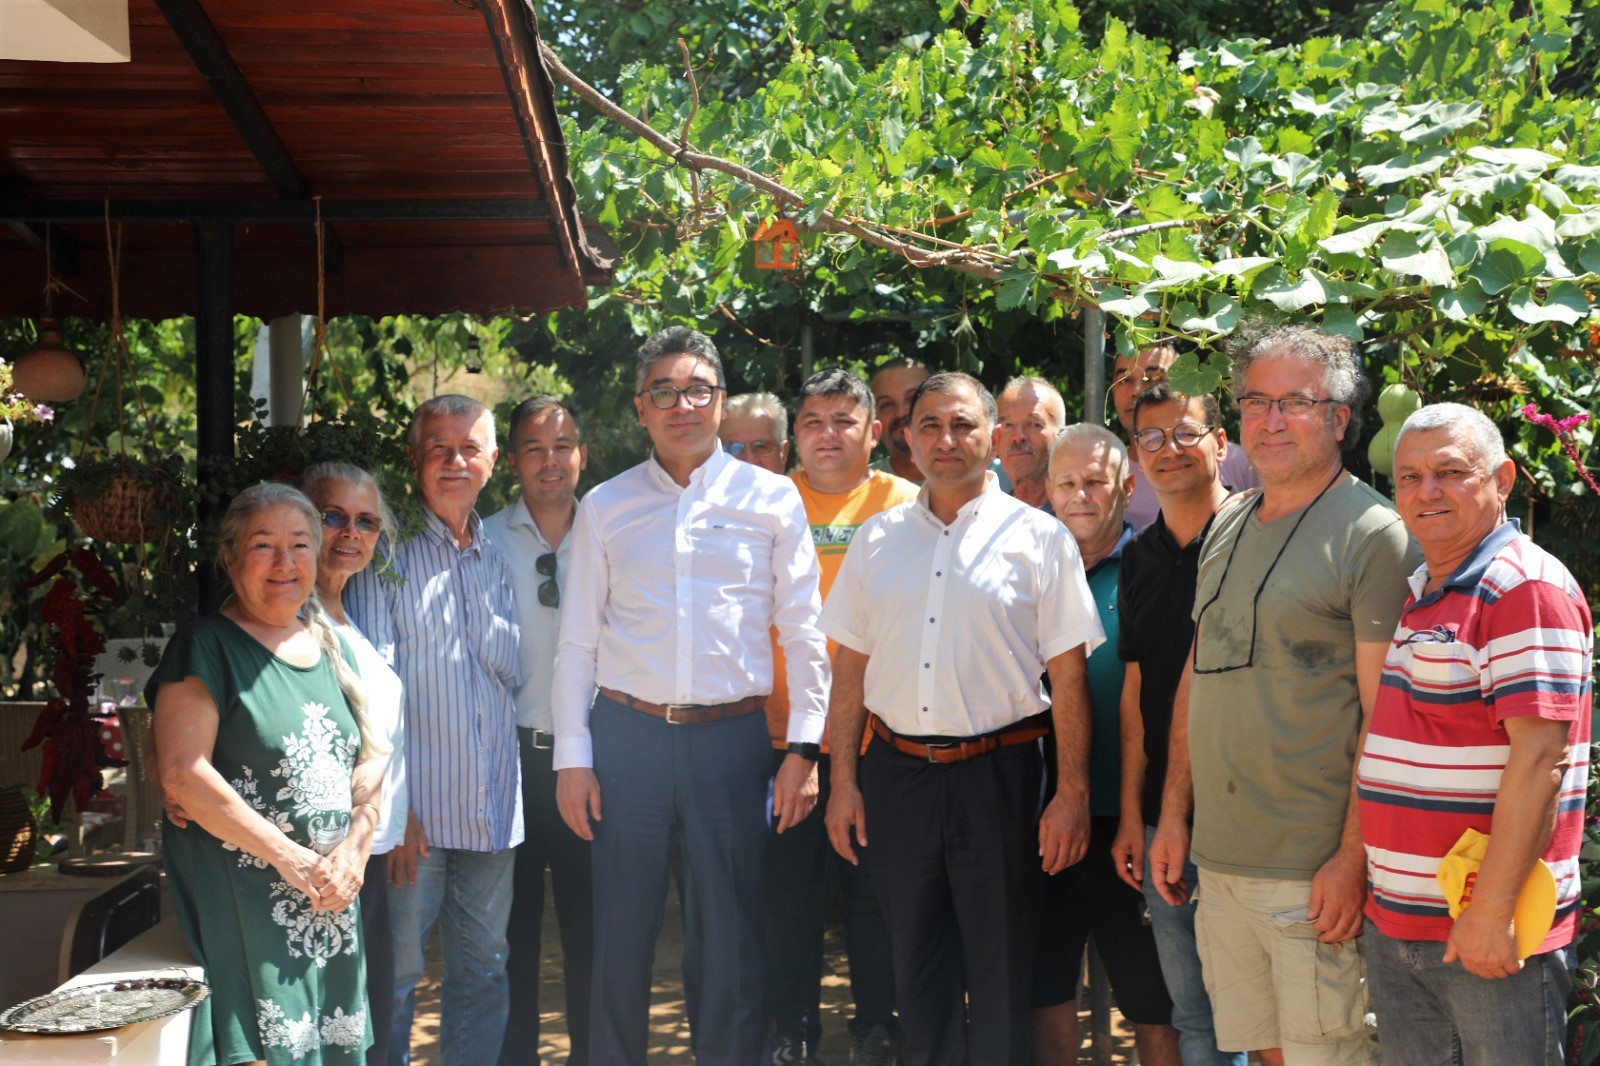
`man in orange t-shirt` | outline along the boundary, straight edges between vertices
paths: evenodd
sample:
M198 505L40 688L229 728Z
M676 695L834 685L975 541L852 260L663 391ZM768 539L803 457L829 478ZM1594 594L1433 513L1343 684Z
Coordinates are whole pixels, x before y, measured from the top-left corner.
M842 368L815 373L801 388L794 424L795 446L802 467L792 475L803 501L819 563L821 595L826 598L857 528L871 516L917 498L918 486L895 475L869 468L870 456L882 432L871 392L862 380ZM768 1016L774 1034L772 1063L810 1063L821 1041L820 1004L825 858L831 853L823 821L830 775L825 744L805 753L819 759L821 796L811 816L782 834L770 834L766 853ZM846 943L856 1012L850 1024L853 1064L896 1062L898 1037L888 936L872 892L868 862L856 867L834 857L846 905ZM781 649L774 645L775 670L773 692L766 704L776 767L790 751L787 734L788 700Z

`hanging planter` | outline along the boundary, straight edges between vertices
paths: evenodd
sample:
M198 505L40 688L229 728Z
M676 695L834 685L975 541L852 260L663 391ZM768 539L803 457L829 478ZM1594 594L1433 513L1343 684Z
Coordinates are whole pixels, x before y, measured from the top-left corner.
M13 380L14 366L0 358L0 462L4 462L12 450L16 425L31 422L51 421L54 416L52 409L42 404L35 403L18 392Z
M59 486L64 505L85 535L102 543L143 544L163 541L174 527L183 528L189 523L182 502L182 473L172 465L155 465L122 454L99 460L83 462L61 474Z
M128 430L125 420L124 378L128 378L141 422L149 429L149 415L137 386L119 308L120 226L114 241L108 213L106 228L108 260L111 272L112 311L108 341L79 452L71 468L62 472L58 485L61 501L86 536L101 542L140 545L162 541L175 529L186 529L190 524L182 501L187 500L179 457L170 455L159 461L143 461L126 453ZM99 458L87 457L89 437L109 371L114 380L118 452Z
M18 357L13 367L13 386L16 392L31 400L43 402L63 402L76 399L86 388L87 375L83 362L76 353L66 346L54 320L42 317L39 321L39 337L34 345Z

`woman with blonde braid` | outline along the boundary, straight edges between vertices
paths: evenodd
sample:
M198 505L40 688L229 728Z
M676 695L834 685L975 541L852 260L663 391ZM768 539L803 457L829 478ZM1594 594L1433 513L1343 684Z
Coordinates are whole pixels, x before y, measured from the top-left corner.
M219 558L233 591L219 612L198 619L173 638L145 693L153 711L160 775L169 811L164 847L175 912L213 993L193 1018L189 1051L191 1066L264 1061L273 1066L359 1065L370 1039L357 897L378 817L386 742L367 722L365 693L345 646L311 598L322 530L320 516L305 495L287 486L262 483L238 495L222 520Z
M395 523L374 476L349 463L323 462L304 470L300 485L321 516L323 539L317 570L315 603L319 603L352 651L368 697L368 714L375 728L385 736L392 750L384 777L379 819L360 895L373 1045L367 1053L368 1066L388 1066L393 1022L395 977L393 936L390 922L386 870L387 854L404 839L408 810L405 769L401 680L392 667L393 637L385 633L362 634L345 616L342 594L349 577L371 566L381 545L380 569L385 567Z

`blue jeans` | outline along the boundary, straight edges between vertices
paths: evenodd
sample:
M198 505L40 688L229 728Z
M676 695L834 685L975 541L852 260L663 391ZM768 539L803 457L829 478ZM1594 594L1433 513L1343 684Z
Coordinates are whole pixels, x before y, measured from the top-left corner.
M1521 972L1505 979L1486 979L1467 972L1458 962L1443 963L1444 942L1403 940L1386 937L1370 921L1365 924L1366 959L1370 998L1377 1016L1382 1061L1387 1066L1560 1066L1565 1062L1565 1005L1571 985L1571 947L1531 956Z
M1155 831L1153 827L1146 827L1146 856L1143 887L1163 976L1173 1004L1172 1023L1180 1034L1180 1054L1183 1066L1246 1066L1247 1054L1243 1052L1222 1052L1217 1049L1210 1001L1204 985L1195 936L1195 908L1191 898L1198 881L1198 872L1192 861L1185 861L1182 876L1189 888L1191 899L1176 907L1165 902L1156 889L1149 857L1149 847Z
M492 853L434 847L418 863L416 884L389 888L390 916L394 939L396 1001L391 1063L400 1066L409 1063L415 987L424 975L426 943L436 923L441 923L445 973L442 985L440 1037L441 1061L445 1066L482 1066L497 1061L509 1009L506 932L513 892L514 848Z

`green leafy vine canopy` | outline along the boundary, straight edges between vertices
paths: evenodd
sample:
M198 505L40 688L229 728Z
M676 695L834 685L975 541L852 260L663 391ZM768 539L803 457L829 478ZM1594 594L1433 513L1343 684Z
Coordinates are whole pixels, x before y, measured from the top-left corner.
M737 294L737 256L774 201L804 227L829 234L813 244L809 267L823 282L853 269L873 244L917 266L941 266L989 280L996 310L1025 309L1050 318L1095 305L1114 319L1122 347L1165 333L1190 336L1205 350L1256 314L1308 318L1351 338L1396 337L1462 382L1588 346L1583 324L1600 265L1600 153L1593 95L1560 95L1549 86L1572 43L1568 0L1527 4L1409 0L1384 8L1359 38L1314 37L1282 48L1249 38L1182 50L1131 33L1114 17L1091 46L1072 5L1056 0L951 0L941 13L964 26L905 38L886 51L829 39L822 25L834 4L801 3L786 16L788 61L750 93L723 92L707 68L688 86L684 67L634 65L619 81L618 104L683 150L680 155L613 125L577 124L574 156L604 225L628 233L633 269L621 279L633 299L682 314ZM792 196L699 165L703 157L734 161ZM1189 362L1190 387L1220 382L1227 366ZM676 216L671 233L636 224L654 207Z

